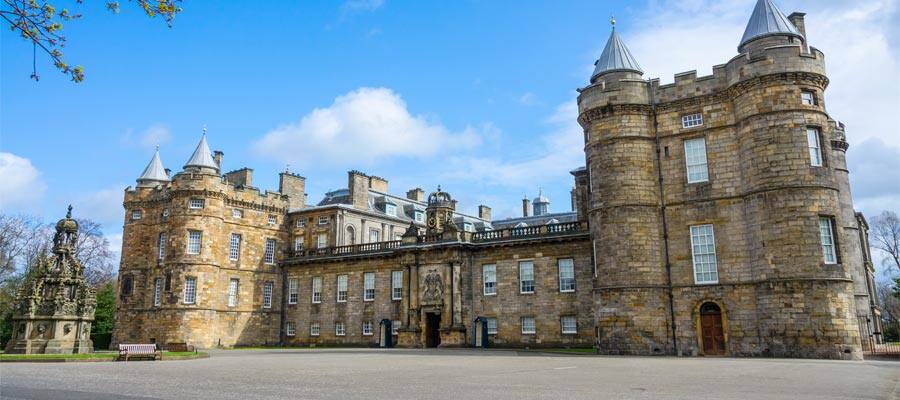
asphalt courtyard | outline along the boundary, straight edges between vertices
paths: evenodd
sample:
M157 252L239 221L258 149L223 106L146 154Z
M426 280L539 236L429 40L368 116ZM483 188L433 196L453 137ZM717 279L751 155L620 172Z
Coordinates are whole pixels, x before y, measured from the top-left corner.
M900 362L882 361L861 362L773 359L611 357L543 354L510 351L365 349L214 350L210 358L193 360L72 363L0 363L0 398L7 399L223 399L641 399L895 399L900 395Z

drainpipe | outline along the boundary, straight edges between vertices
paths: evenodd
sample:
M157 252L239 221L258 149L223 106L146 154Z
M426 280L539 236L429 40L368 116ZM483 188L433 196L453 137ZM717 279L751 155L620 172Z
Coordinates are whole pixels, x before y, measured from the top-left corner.
M660 201L661 219L663 231L664 251L664 258L667 281L667 289L671 327L671 337L674 355L678 355L678 349L676 331L676 323L674 309L674 300L671 267L669 252L669 245L665 193L664 189L661 159L660 136L658 131L657 104L652 87L652 81L648 81L647 84L653 119L653 127L656 145L656 157L658 177L658 184L660 195Z
M287 290L287 271L283 264L283 260L280 267L282 274L282 285L281 308L280 312L279 335L279 346L283 347L285 344L285 326L286 312Z

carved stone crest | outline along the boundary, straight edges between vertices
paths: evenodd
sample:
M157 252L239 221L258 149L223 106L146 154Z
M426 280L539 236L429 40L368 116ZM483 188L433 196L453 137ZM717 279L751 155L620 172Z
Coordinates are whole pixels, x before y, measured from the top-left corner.
M426 288L423 295L423 299L426 301L438 302L442 299L443 293L443 282L441 276L436 269L430 269L425 278L425 284Z

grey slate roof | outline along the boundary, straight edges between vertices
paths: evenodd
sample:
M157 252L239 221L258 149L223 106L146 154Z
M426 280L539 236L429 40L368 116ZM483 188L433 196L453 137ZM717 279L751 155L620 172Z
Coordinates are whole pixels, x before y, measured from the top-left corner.
M629 71L643 74L643 71L615 30L613 29L602 53L600 57L595 63L595 69L591 77L592 83L596 77L605 73L621 71Z
M739 51L747 42L764 36L775 35L791 35L803 38L797 29L777 7L772 0L758 0L749 20L739 46Z
M219 170L213 158L207 142L205 132L188 162L184 166L185 168L190 167L204 167Z
M165 182L170 180L161 161L158 148L155 153L150 162L141 174L137 179L138 183L141 183L147 181L154 181Z
M492 221L493 229L498 229L513 228L521 224L525 224L522 226L538 226L550 223L554 223L577 222L577 212L571 211L573 212L566 212L552 213L536 216L510 218L506 219Z

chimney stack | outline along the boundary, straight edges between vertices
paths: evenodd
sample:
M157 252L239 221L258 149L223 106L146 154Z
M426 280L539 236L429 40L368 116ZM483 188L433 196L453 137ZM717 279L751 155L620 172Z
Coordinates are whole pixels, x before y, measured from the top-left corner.
M478 208L478 217L483 220L490 221L492 220L492 212L491 208L485 205L479 205Z
M805 22L805 13L799 12L793 12L787 17L789 21L793 24L803 37L803 41L802 46L804 52L807 53L809 52L808 44L808 40L806 39Z
M425 192L420 188L415 188L408 191L407 191L406 195L407 199L420 202L424 202L425 200Z
M523 217L529 217L531 212L531 204L530 200L526 197L524 197L522 201L522 205Z
M221 151L217 150L213 152L213 157L214 161L216 164L217 168L221 171L223 155L225 154Z

